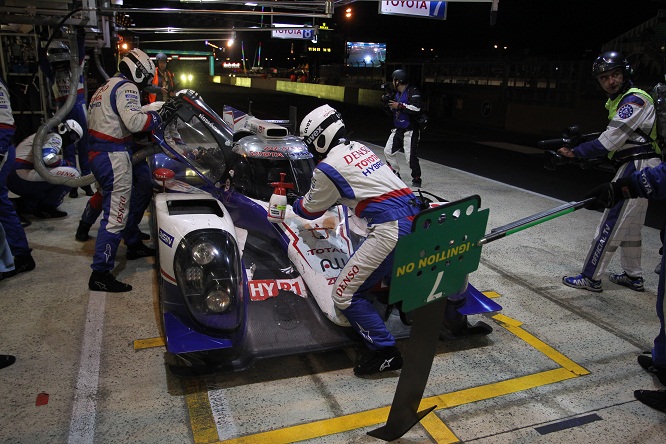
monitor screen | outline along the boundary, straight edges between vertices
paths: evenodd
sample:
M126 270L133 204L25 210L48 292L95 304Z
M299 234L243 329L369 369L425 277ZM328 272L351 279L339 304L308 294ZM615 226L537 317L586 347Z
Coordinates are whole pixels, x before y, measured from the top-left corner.
M386 43L353 42L346 42L347 54L347 63L352 66L371 67L379 67L386 59Z

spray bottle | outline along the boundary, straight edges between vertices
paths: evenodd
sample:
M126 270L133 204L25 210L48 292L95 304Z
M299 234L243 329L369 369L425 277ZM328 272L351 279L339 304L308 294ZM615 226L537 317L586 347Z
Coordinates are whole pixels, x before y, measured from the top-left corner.
M267 218L270 222L277 223L284 222L287 204L286 190L289 188L294 189L294 184L285 182L286 173L280 173L280 181L270 183L270 185L274 187L274 192L271 197L269 203Z

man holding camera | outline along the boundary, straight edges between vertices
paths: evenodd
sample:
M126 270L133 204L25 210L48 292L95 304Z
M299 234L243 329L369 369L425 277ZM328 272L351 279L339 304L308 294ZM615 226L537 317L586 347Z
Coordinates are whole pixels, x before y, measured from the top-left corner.
M647 167L654 167L660 163L659 155L660 151L657 145L655 123L656 113L652 99L648 93L633 86L631 79L632 69L623 54L614 51L601 54L593 63L592 74L608 97L606 104L610 121L606 129L596 139L582 143L572 149L562 147L557 152L565 157L591 158L607 156L619 165L614 180L631 176L634 172ZM574 276L563 276L562 281L566 286L597 292L602 292L601 276L608 265L614 252L620 247L622 274L609 274L609 280L613 283L627 287L635 291L644 291L641 263L641 230L645 220L648 203L645 198L633 198L618 202L610 208L605 210L586 258L581 274Z
M399 68L392 73L392 83L382 98L383 106L393 117L394 126L385 147L384 151L386 162L398 177L400 177L400 168L397 159L397 152L403 151L411 169L412 179L412 186L418 187L422 186L421 171L418 155L418 145L420 138L420 130L417 123L417 116L421 113L422 103L421 94L417 87L409 84L407 72Z

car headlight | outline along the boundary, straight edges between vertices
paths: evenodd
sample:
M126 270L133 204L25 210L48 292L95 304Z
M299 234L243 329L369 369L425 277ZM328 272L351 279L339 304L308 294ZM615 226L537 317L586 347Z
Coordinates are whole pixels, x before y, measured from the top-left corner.
M215 288L207 294L206 299L206 303L209 310L215 312L223 312L227 310L231 303L231 295L225 289Z
M237 243L230 233L213 229L203 229L188 233L179 243L174 258L174 270L177 283L189 312L195 320L207 327L225 330L237 328L243 318L245 307L243 276L241 258Z
M217 249L212 243L205 241L192 246L192 258L196 263L200 265L204 265L208 264L214 260L216 256L219 256Z

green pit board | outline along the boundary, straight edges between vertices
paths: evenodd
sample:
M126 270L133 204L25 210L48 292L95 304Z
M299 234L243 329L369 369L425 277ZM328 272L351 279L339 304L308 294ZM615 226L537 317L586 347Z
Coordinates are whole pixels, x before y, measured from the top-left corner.
M468 274L476 270L480 262L481 248L477 243L484 235L488 221L489 209L479 210L481 202L479 196L475 195L459 201L449 203L423 211L417 215L413 223L412 233L399 239L396 247L390 288L389 303L396 303L402 301L402 310L408 312L434 301L462 292L466 289Z

